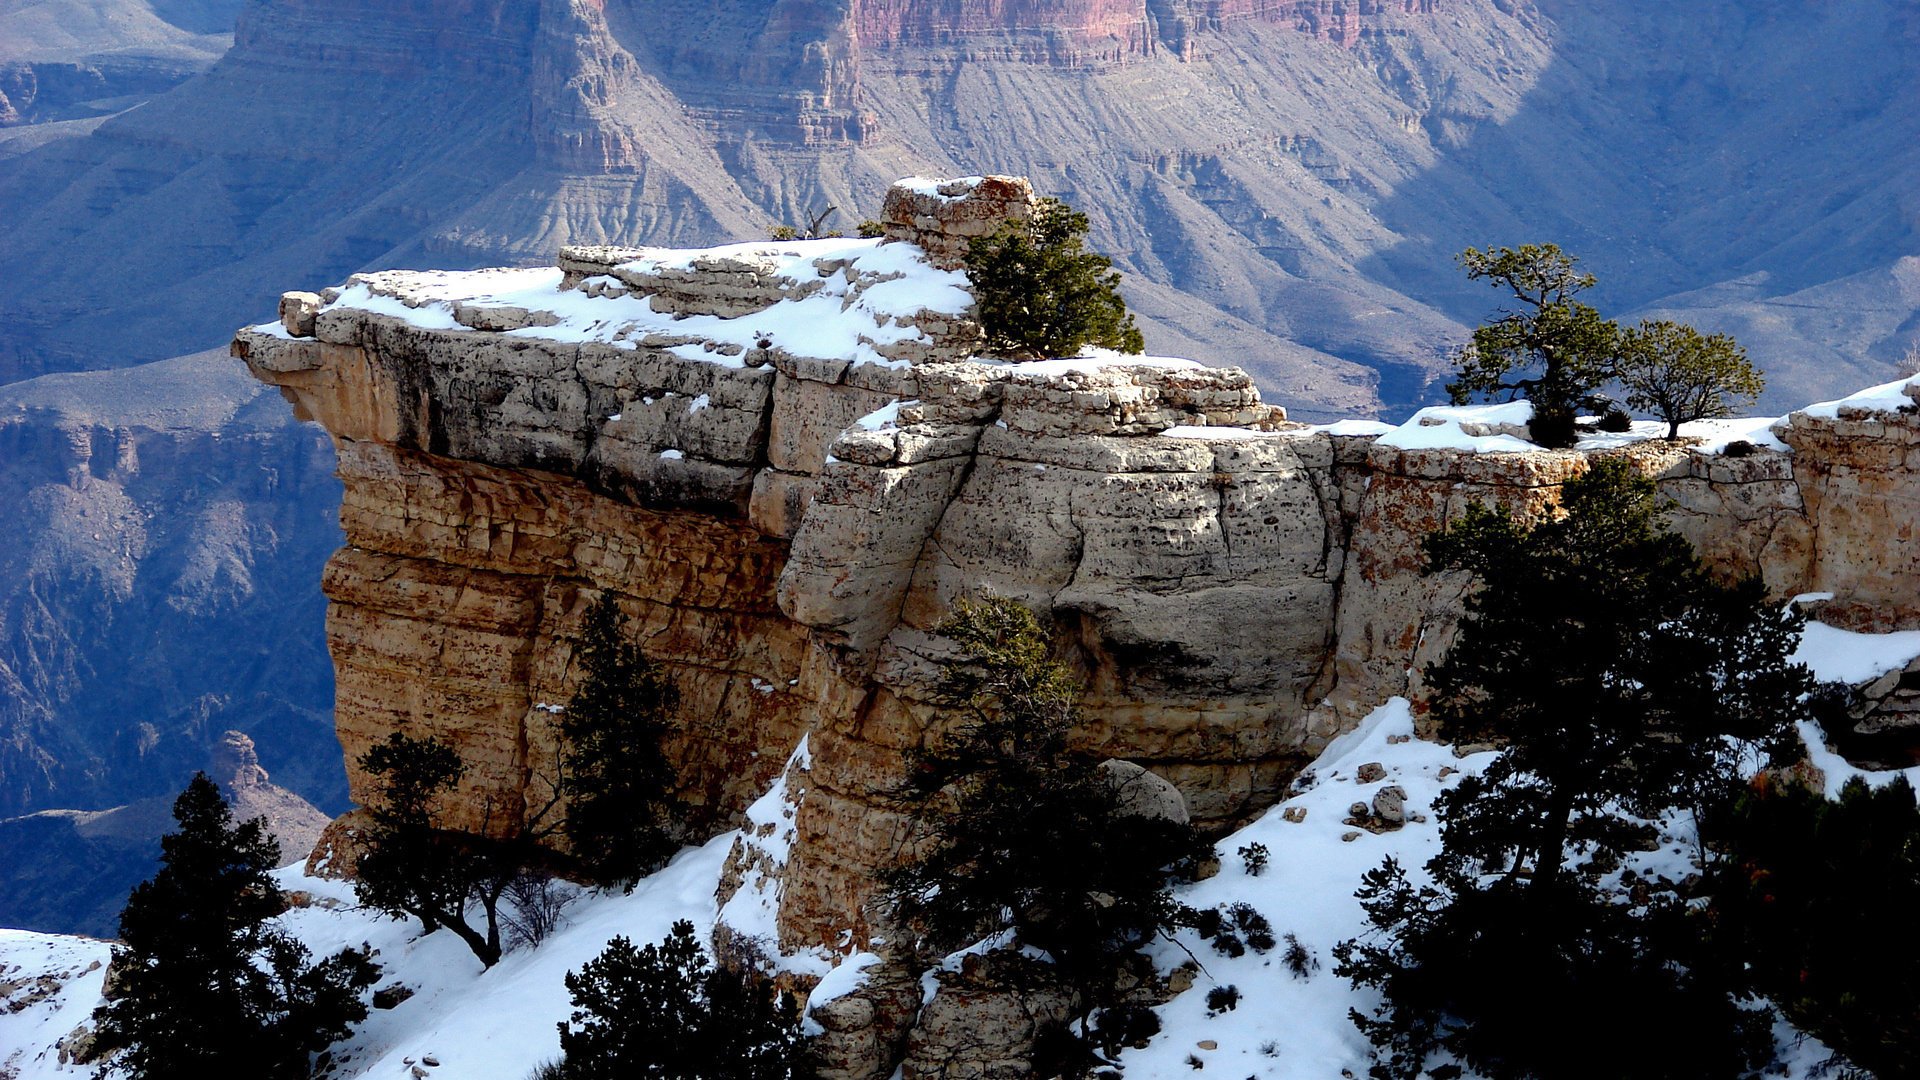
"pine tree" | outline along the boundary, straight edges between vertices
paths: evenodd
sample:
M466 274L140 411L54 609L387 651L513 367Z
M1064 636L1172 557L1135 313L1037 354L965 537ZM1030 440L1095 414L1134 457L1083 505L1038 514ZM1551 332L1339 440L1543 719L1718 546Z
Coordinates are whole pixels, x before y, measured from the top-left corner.
M603 593L587 612L579 652L584 676L561 718L564 745L562 786L570 799L564 828L576 859L594 880L630 884L659 863L673 848L668 828L673 773L661 745L678 700L677 690L662 670L622 635L625 619L611 593Z
M1118 292L1120 276L1106 256L1085 250L1084 238L1089 228L1088 218L1055 198L1040 199L1028 221L1008 223L991 236L972 239L965 261L989 353L1019 359L1075 356L1088 344L1128 353L1141 353L1144 341Z
M1532 439L1544 446L1561 447L1574 445L1576 412L1612 374L1612 362L1619 337L1619 327L1574 297L1596 285L1592 275L1576 270L1577 260L1552 244L1526 245L1519 248L1466 249L1458 258L1470 278L1503 287L1521 306L1493 322L1478 327L1455 361L1460 374L1446 389L1455 404L1466 404L1476 395L1524 397L1535 407L1530 428Z
M1650 320L1624 332L1613 372L1626 391L1630 407L1651 412L1669 424L1667 439L1677 438L1682 423L1734 415L1735 405L1750 405L1764 389L1765 380L1732 337L1723 334L1703 335L1689 325Z
M1564 516L1524 527L1503 515L1477 509L1426 545L1432 571L1468 570L1477 580L1456 645L1429 673L1433 715L1456 742L1492 740L1503 748L1490 765L1436 800L1444 846L1427 868L1433 884L1417 885L1393 862L1368 875L1359 894L1376 934L1339 947L1340 974L1385 993L1382 1013L1355 1019L1381 1049L1378 1076L1414 1076L1430 1051L1443 1046L1487 1076L1738 1076L1766 1047L1765 1016L1731 1004L1745 977L1708 950L1688 908L1668 898L1621 904L1567 864L1577 856L1614 864L1645 837L1627 816L1654 819L1669 809L1724 807L1740 789L1739 747L1784 748L1810 679L1790 658L1800 624L1782 605L1767 603L1759 584L1718 585L1702 570L1685 541L1659 527L1653 485L1620 460L1603 460L1563 489ZM1603 1052L1611 1033L1627 1029L1685 1029L1684 1050L1628 1067Z
M634 1077L664 1080L801 1080L809 1074L802 1055L797 1007L791 995L779 992L763 975L714 968L696 939L692 924L682 919L662 942L636 948L627 937L615 937L598 957L564 977L573 1008L570 1022L559 1024L563 1058L555 1071L555 1080L629 1080Z
M349 949L315 964L306 948L269 921L287 909L287 898L269 874L279 861L279 849L258 818L236 826L217 786L202 774L196 776L172 807L178 830L163 837L160 871L133 891L121 919L122 944L114 952L111 1000L95 1012L98 1048L108 1056L101 1072L148 1080L250 1075L290 1080L309 1076L311 1055L344 1036L368 1013L359 995L378 978L378 967L363 954Z
M960 602L939 630L959 647L961 659L944 668L937 693L950 735L914 756L911 777L896 797L913 818L907 860L882 875L885 896L899 919L918 934L920 948L935 956L1007 927L1021 943L1050 953L1065 983L1080 994L1083 1017L1108 1001L1116 974L1150 937L1175 925L1179 913L1168 892L1171 865L1196 852L1200 842L1186 824L1127 815L1095 756L1073 750L1067 739L1079 719L1077 683L1065 666L1050 659L1048 637L1025 606L993 597L981 603Z

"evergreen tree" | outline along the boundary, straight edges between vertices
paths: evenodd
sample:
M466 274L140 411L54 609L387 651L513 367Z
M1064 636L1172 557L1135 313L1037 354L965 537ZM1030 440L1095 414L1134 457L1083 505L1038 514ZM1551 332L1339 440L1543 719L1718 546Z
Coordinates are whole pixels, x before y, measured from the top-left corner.
M1469 570L1477 580L1456 645L1429 673L1435 718L1454 741L1495 741L1503 749L1481 775L1466 778L1436 802L1444 847L1427 868L1433 884L1417 885L1393 862L1369 874L1359 894L1376 933L1337 948L1340 974L1387 997L1381 1014L1354 1018L1382 1050L1377 1076L1414 1076L1430 1052L1443 1046L1487 1076L1739 1076L1767 1049L1766 1016L1731 1003L1745 976L1708 950L1689 910L1669 897L1622 904L1567 864L1577 856L1613 865L1645 838L1630 817L1655 818L1670 809L1724 807L1739 789L1739 747L1785 747L1810 676L1790 659L1800 624L1783 605L1766 603L1759 584L1718 585L1705 574L1685 541L1659 527L1653 485L1620 460L1603 460L1563 489L1564 516L1524 527L1504 515L1477 509L1426 544L1431 571ZM1679 1050L1628 1065L1603 1052L1612 1033L1628 1029L1685 1031Z
M1029 220L1009 223L991 236L972 239L965 261L989 352L1017 359L1075 356L1088 344L1128 353L1141 353L1144 341L1118 292L1120 276L1106 256L1085 250L1083 239L1089 228L1088 218L1053 197L1039 199Z
M1070 748L1068 738L1078 719L1078 685L1064 666L1050 659L1048 637L1025 606L995 597L981 603L960 603L939 630L959 647L962 659L945 667L937 690L947 736L913 757L914 770L898 797L913 817L908 860L883 874L884 895L925 952L938 955L1004 928L1012 928L1018 942L1050 953L1064 982L1081 996L1082 1018L1109 1001L1117 973L1154 934L1174 927L1180 913L1168 894L1171 865L1197 852L1200 843L1189 825L1128 815L1095 757Z
M630 884L656 865L673 849L667 828L673 773L661 747L669 719L678 704L678 692L659 666L643 655L622 633L625 619L611 593L603 593L586 614L579 651L583 673L579 686L562 716L560 727L564 743L563 787L570 800L564 827L574 855L589 876L601 882Z
M1692 327L1663 320L1642 322L1622 335L1614 373L1626 391L1630 407L1653 413L1669 424L1668 439L1677 438L1679 426L1690 421L1732 416L1736 405L1750 405L1764 389L1765 381L1733 338L1724 334L1702 335Z
M1620 329L1575 296L1596 284L1592 275L1576 270L1577 260L1552 244L1528 245L1518 248L1466 249L1458 258L1470 278L1504 288L1521 306L1494 322L1478 327L1456 358L1459 375L1446 389L1455 404L1466 404L1476 395L1526 398L1535 407L1530 429L1534 441L1554 448L1574 445L1576 412L1610 376Z
M526 866L536 861L540 819L503 821L496 836L490 819L479 834L456 833L438 827L439 800L454 788L466 769L456 752L436 738L417 739L395 731L360 757L359 766L377 782L378 798L366 808L372 822L360 837L364 849L355 867L355 889L362 903L397 917L415 916L429 934L443 927L459 937L485 966L492 967L502 956L500 900ZM480 908L478 926L468 917L474 904Z
M1878 1077L1920 1076L1920 969L1903 956L1888 954L1886 938L1874 929L1903 925L1920 906L1920 813L1913 788L1901 777L1876 790L1851 779L1835 801L1795 784L1758 784L1711 824L1709 839L1725 855L1709 878L1713 930L1720 944L1751 972L1757 989L1777 1003L1795 1024Z
M135 888L121 917L122 945L115 950L109 1002L96 1010L97 1045L106 1058L102 1076L118 1073L141 1080L197 1080L204 1077L251 1075L290 1080L309 1076L311 1056L347 1034L368 1012L359 995L378 977L378 968L363 953L347 950L314 964L307 949L269 921L287 908L287 898L269 874L279 861L279 849L258 818L236 826L216 784L200 773L175 802L173 811L179 830L162 837L161 867L154 877Z
M573 1008L570 1022L559 1024L563 1058L554 1071L554 1080L630 1080L637 1077L664 1080L799 1080L810 1075L803 1060L797 1007L791 995L780 992L762 975L714 968L694 936L692 924L682 919L661 943L637 948L625 937L614 938L600 955L564 978Z

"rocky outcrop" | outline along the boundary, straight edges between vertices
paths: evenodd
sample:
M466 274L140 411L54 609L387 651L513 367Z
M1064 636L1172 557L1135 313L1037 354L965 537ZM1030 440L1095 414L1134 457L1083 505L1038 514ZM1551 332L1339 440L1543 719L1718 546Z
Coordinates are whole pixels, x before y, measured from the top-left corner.
M729 952L788 961L803 984L839 951L885 936L866 902L901 833L886 792L942 722L931 689L950 648L934 631L955 600L991 592L1043 612L1086 688L1080 742L1205 828L1221 828L1270 806L1299 767L1366 710L1395 694L1422 697L1421 673L1454 634L1466 582L1420 574L1419 540L1478 502L1530 516L1553 512L1559 488L1600 454L1626 455L1670 496L1678 526L1725 575L1760 574L1778 595L1824 591L1861 626L1920 623L1907 535L1916 484L1909 413L1792 417L1781 446L1738 455L1652 440L1592 451L1474 453L1478 446L1415 447L1288 422L1241 371L1169 359L1098 356L1007 365L966 359L978 335L964 278L938 265L997 219L1025 213L1029 188L1013 178L902 182L887 198L886 238L743 245L697 252L573 248L553 270L365 274L322 294L288 294L280 321L240 332L234 352L336 437L348 544L327 567L328 632L340 682L336 721L349 758L393 729L442 736L468 761L459 825L479 830L544 798L555 752L552 719L575 685L570 648L587 601L610 591L631 617L630 630L680 685L686 706L669 745L698 829L734 820L763 789L723 883L721 939ZM893 979L821 1019L852 1077L890 1069L908 1017ZM1389 800L1363 809L1371 827L1391 828L1403 809ZM955 992L954 1015L1004 1006ZM940 1043L924 1032L917 1053L934 1062Z

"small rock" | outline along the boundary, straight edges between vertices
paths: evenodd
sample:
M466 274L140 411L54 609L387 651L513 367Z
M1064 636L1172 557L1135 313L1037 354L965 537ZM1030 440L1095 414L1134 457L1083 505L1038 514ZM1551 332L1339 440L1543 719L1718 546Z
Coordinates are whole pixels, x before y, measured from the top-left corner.
M1438 771L1437 775L1438 779L1444 780L1455 774L1458 770L1450 766L1442 766Z
M1184 965L1169 974L1165 982L1167 992L1171 995L1177 995L1191 988L1195 982L1195 973L1193 969Z
M1286 807L1283 811L1283 820L1290 823L1302 823L1306 818L1308 808L1300 806Z
M1371 813L1368 803L1356 801L1349 806L1348 817L1353 822L1363 822L1370 819Z
M1218 875L1221 870L1221 863L1218 857L1208 856L1196 860L1194 867L1194 881L1201 881L1207 880Z
M411 1067L411 1074L414 1080L424 1080L429 1074L426 1068L419 1065L415 1065Z
M1400 734L1402 735L1389 735L1386 740L1389 745L1400 745L1411 741L1412 735Z
M374 1009L391 1010L414 995L414 990L403 984L394 984L376 989L372 996L372 1005ZM404 1063L411 1064L411 1058Z
M1388 785L1377 792L1372 801L1372 814L1381 824L1396 827L1404 824L1406 817L1405 810L1406 792L1399 785Z
M1211 1051L1218 1048L1217 1040L1207 1039L1198 1041L1196 1045L1199 1049Z
M1352 831L1351 830L1342 834L1341 838L1342 842L1351 842L1359 838L1361 834L1359 831Z
M438 1067L440 1063L437 1057L432 1055L422 1056L421 1063L430 1068Z
M1363 784L1375 783L1385 778L1386 772L1383 765L1379 762L1368 762L1359 766L1357 773L1356 782Z

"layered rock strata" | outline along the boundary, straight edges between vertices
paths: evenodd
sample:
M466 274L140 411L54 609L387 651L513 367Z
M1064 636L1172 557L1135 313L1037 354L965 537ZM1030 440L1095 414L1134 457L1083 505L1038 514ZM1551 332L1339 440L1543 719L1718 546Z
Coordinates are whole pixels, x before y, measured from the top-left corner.
M902 773L907 752L939 733L930 690L949 649L934 629L955 600L991 592L1043 612L1086 687L1081 744L1171 780L1200 825L1220 828L1272 804L1297 768L1365 710L1394 694L1421 695L1420 672L1453 634L1465 582L1420 574L1419 539L1477 502L1537 516L1598 453L1626 455L1662 485L1678 527L1726 575L1760 574L1778 595L1830 591L1836 620L1861 628L1920 627L1914 545L1916 411L1885 403L1800 413L1778 425L1783 447L1735 455L1652 441L1588 451L1475 453L1476 446L1426 448L1287 422L1241 372L1164 359L1105 356L1009 365L967 359L978 336L964 277L950 270L967 238L1028 211L1030 191L1012 178L904 182L887 197L886 239L749 245L698 252L568 248L556 270L369 274L323 294L288 294L280 322L240 332L234 351L334 434L340 453L347 544L326 571L341 739L349 758L393 729L443 736L469 761L461 825L479 830L535 802L552 772L552 719L574 686L570 645L588 598L616 594L642 647L668 667L687 700L671 749L701 824L731 820L778 776L723 884L723 934L777 956L826 958L871 939L871 871L894 857L900 830L882 794ZM892 990L835 1007L827 1038L846 1049L846 1075L891 1065L904 1006Z

